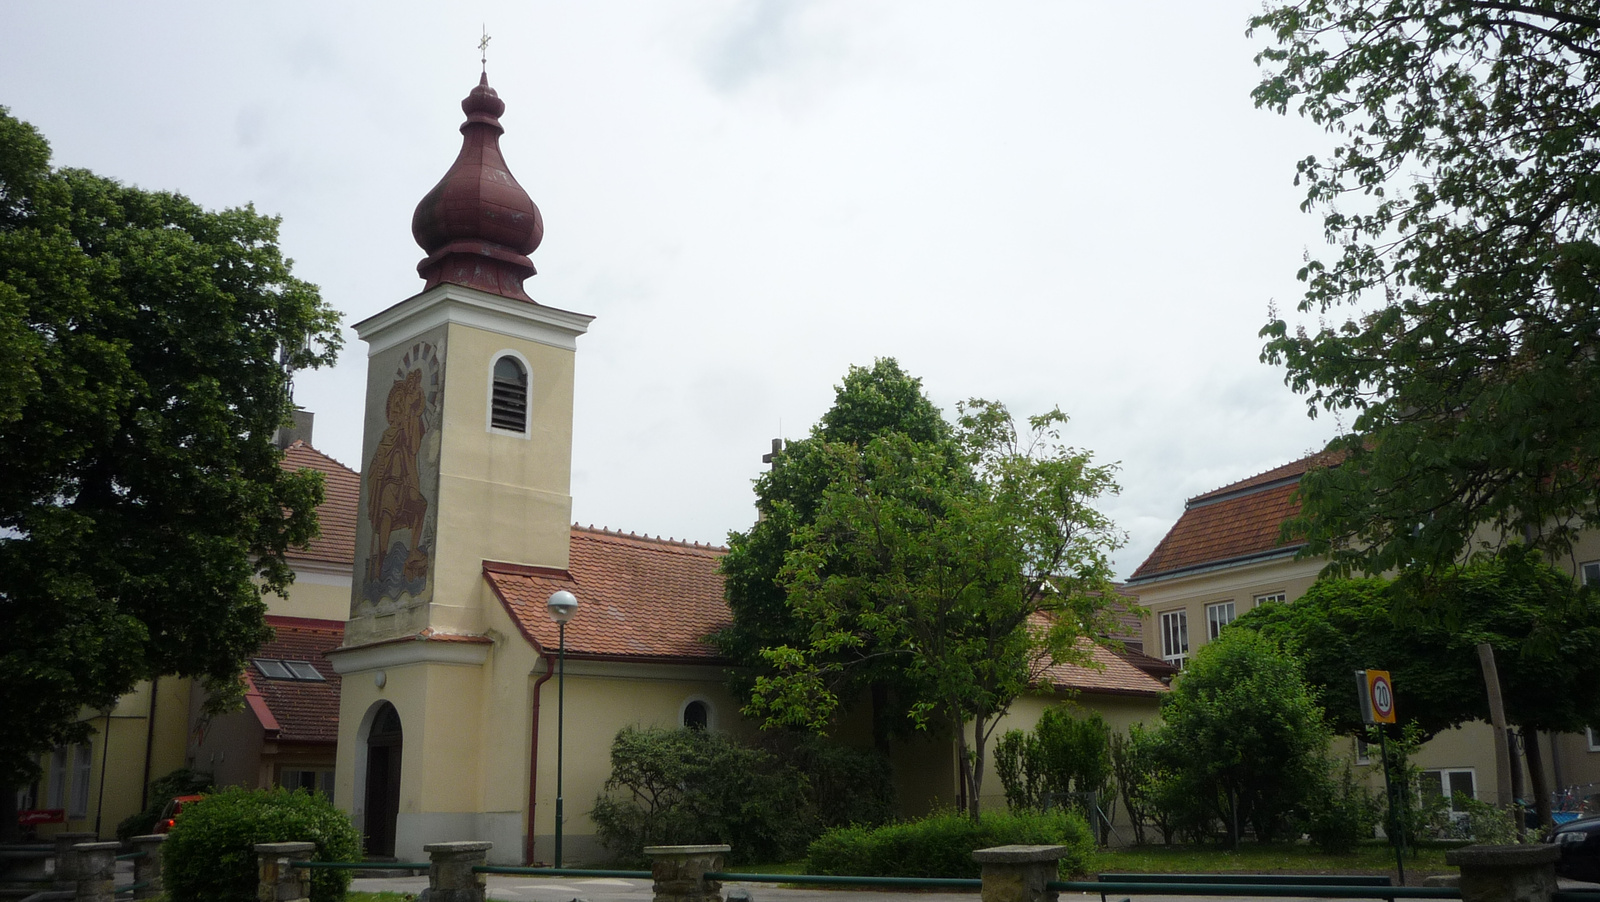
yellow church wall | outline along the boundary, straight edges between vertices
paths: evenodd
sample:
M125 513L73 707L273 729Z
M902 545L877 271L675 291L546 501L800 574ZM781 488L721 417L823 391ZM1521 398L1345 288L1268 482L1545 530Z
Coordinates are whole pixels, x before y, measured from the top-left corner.
M444 418L440 465L435 590L429 617L433 628L450 632L480 632L486 623L478 600L484 559L564 569L567 565L571 508L570 488L573 352L480 329L451 325L446 338ZM491 372L494 361L508 352L529 368L531 432L513 434L488 427Z

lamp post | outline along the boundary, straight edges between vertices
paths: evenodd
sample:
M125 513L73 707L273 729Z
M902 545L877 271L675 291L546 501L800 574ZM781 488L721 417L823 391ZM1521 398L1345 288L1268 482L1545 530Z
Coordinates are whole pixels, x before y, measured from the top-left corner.
M554 868L562 868L562 842L564 813L562 783L564 739L564 698L565 626L577 612L578 602L573 594L563 589L550 595L547 605L551 618L558 624L559 636L557 759L554 848Z

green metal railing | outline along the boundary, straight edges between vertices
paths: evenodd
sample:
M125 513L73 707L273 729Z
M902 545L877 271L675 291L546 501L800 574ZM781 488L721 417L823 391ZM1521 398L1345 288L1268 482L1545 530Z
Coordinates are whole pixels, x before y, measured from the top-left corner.
M828 875L762 874L727 872L706 872L705 877L719 881L738 882L785 883L800 885L865 886L893 886L909 888L981 888L982 880L972 878L942 878L876 877Z
M1258 883L1243 881L1235 883L1169 882L1053 881L1046 885L1051 890L1099 894L1215 896L1250 897L1286 897L1352 899L1461 899L1460 889L1453 887L1351 886L1279 883L1275 881Z

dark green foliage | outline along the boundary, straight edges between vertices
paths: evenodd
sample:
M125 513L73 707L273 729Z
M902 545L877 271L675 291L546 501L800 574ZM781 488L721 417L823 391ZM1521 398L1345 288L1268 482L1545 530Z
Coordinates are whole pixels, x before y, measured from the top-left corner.
M144 678L169 673L210 682L222 703L235 699L244 659L268 638L262 593L281 591L293 577L282 554L315 535L320 476L282 472L273 435L291 411L288 369L330 364L340 339L336 312L321 301L315 287L294 277L277 246L278 221L247 208L208 213L178 194L142 191L82 170L50 170L48 145L33 128L0 110L0 353L6 368L0 386L0 640L0 786L27 780L37 769L37 752L85 736L79 710L105 707Z
M1157 804L1157 788L1167 776L1158 757L1154 733L1146 730L1141 723L1130 724L1128 734L1114 733L1109 736L1108 748L1114 781L1119 790L1138 844L1146 843L1146 826L1154 826L1162 832L1164 842L1171 844L1173 836L1171 824Z
M1194 804L1208 820L1215 819L1236 846L1245 827L1252 828L1257 839L1264 842L1278 838L1304 810L1327 775L1325 756L1331 734L1294 658L1254 631L1230 629L1200 649L1162 703L1163 728L1160 734L1175 793L1172 798Z
M1308 803L1305 816L1305 830L1312 844L1321 851L1332 854L1341 854L1354 851L1360 842L1371 838L1381 815L1382 803L1354 778L1350 765L1345 763L1337 776L1323 779Z
M170 902L255 902L258 882L256 843L301 841L317 844L307 860L352 862L362 860L361 836L349 819L323 795L282 789L250 790L229 787L185 808L162 848L163 879ZM313 869L311 902L336 902L343 898L352 876L349 870Z
M1334 257L1304 262L1301 313L1321 320L1314 332L1269 315L1263 359L1286 367L1286 382L1307 397L1308 408L1355 416L1333 447L1348 456L1341 467L1313 470L1301 481L1302 517L1291 526L1309 536L1308 554L1328 555L1335 572L1377 574L1400 568L1435 570L1460 561L1483 525L1494 535L1527 536L1553 554L1567 550L1578 529L1600 525L1595 486L1600 485L1600 221L1600 18L1593 0L1494 2L1488 0L1275 0L1250 22L1272 42L1257 58L1267 69L1254 94L1257 104L1284 114L1291 108L1325 128L1338 144L1330 157L1307 156L1297 166L1307 209L1319 212Z
M643 848L648 845L726 843L733 847L730 862L790 860L798 856L822 828L842 823L880 821L893 807L893 792L886 766L876 754L787 738L763 748L742 744L719 733L697 730L626 727L615 736L611 753L612 773L591 814L603 843L624 863L644 863Z
M996 740L993 753L995 771L1002 784L1009 810L1013 812L1043 810L1044 777L1042 756L1037 733L1011 729Z
M1068 853L1060 861L1060 873L1063 878L1085 873L1095 845L1090 828L1078 813L1057 810L1045 813L985 813L977 821L962 813L948 812L908 822L878 827L847 827L830 830L811 844L806 857L806 873L822 875L977 878L981 869L970 857L976 849L1013 844L1068 846Z
M118 841L127 842L131 837L151 834L166 804L174 797L208 792L214 787L214 781L210 773L180 768L150 782L147 793L147 804L144 810L128 817L117 825L116 834Z

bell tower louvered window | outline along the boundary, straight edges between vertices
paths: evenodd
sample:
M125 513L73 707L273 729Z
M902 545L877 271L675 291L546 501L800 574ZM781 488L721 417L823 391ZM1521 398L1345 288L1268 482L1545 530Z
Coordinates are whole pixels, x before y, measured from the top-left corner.
M490 424L493 428L524 434L527 430L528 398L528 373L514 357L507 355L499 358L494 364L492 382Z

